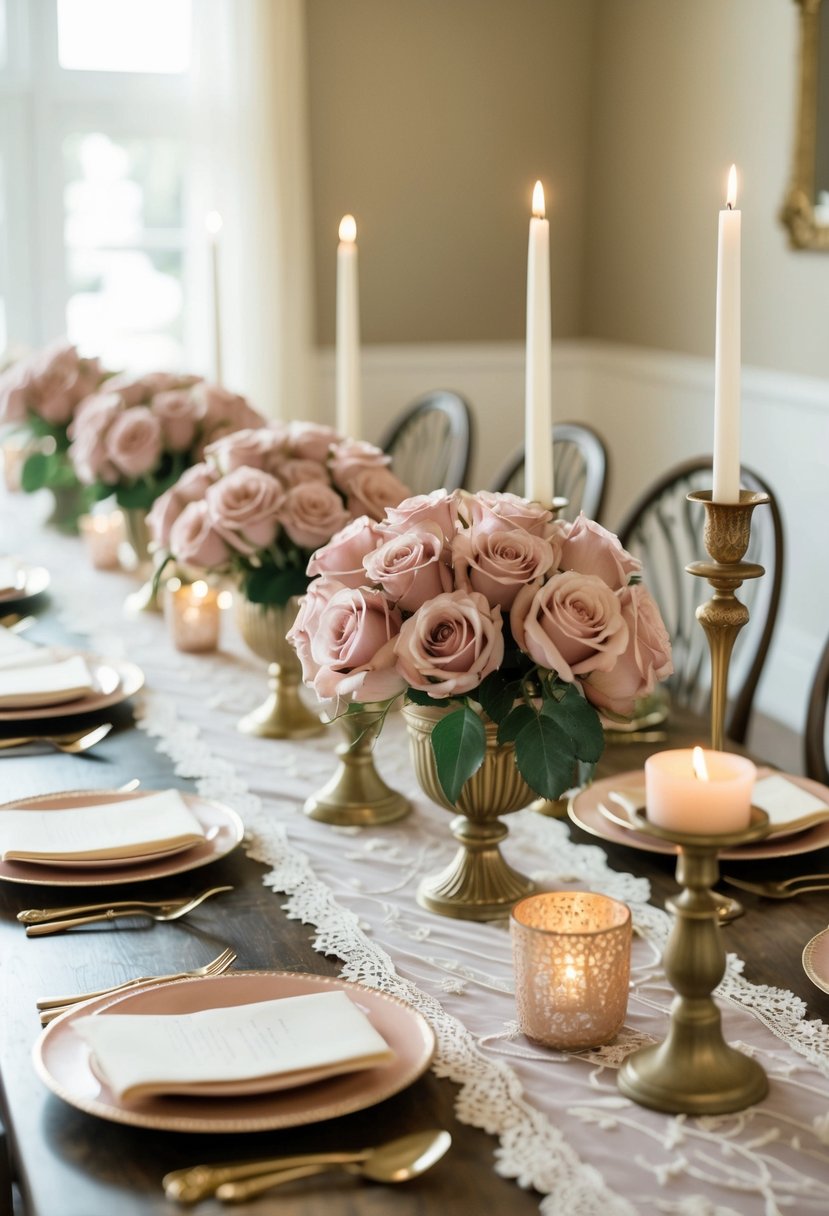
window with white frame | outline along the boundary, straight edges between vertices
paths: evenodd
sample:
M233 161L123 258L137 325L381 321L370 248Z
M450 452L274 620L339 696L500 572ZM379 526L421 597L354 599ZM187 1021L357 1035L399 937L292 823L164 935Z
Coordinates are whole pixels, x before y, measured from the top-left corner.
M177 368L193 362L187 323L193 253L187 243L192 171L187 148L192 0L0 0L0 352L7 344L37 346L65 333L85 354L98 355L112 368Z

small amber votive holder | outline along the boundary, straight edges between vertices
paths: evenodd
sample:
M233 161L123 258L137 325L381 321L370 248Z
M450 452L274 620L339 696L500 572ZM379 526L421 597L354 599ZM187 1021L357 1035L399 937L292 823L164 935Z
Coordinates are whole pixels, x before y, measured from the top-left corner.
M623 1025L628 1003L632 931L631 912L626 904L601 894L585 892L548 892L528 896L512 907L511 928L517 1011L520 1028L527 1037L546 1046L562 1050L579 1050L602 1045L613 1039Z
M119 550L124 538L124 523L122 511L113 511L107 513L83 514L78 521L79 530L84 542L91 563L95 569L116 569L119 565Z
M186 584L174 577L166 584L164 600L164 612L173 643L178 650L191 653L212 651L216 649L219 641L221 613L219 592L202 579Z

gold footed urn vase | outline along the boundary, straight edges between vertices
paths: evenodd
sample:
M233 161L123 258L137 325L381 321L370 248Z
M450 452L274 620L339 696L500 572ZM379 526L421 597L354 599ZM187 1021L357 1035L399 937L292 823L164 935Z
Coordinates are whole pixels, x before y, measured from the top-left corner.
M389 787L373 766L373 749L385 717L385 706L367 703L355 706L336 720L345 733L345 741L337 745L338 766L330 780L304 804L304 812L312 819L338 826L374 826L394 822L409 814L412 806L403 795Z
M454 858L444 870L423 880L417 894L418 902L430 911L456 918L482 921L507 916L515 902L537 889L532 881L512 868L501 854L499 846L508 834L508 827L500 821L500 817L529 805L537 796L524 780L516 767L513 744L497 744L497 725L485 718L486 752L482 766L463 786L457 805L447 801L439 784L431 741L432 728L448 710L408 704L402 710L408 728L411 758L419 784L428 797L448 810L461 812L451 823L452 833L460 846Z
M286 641L286 635L297 615L299 598L293 596L286 605L251 603L238 591L234 595L235 619L242 637L254 654L268 662L268 679L269 695L263 704L249 713L238 722L238 730L243 733L267 738L288 739L302 739L321 733L324 727L320 719L305 706L300 697L301 665L293 647Z
M147 522L147 513L144 509L131 508L123 510L124 541L119 556L122 566L143 581L139 589L128 596L125 602L125 610L130 615L145 611L159 612L161 607L157 588L154 581L154 567L151 550L151 540Z

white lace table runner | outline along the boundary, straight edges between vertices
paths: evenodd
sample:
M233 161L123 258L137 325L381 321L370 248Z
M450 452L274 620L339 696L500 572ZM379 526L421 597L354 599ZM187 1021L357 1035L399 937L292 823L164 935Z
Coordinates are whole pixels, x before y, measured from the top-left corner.
M439 1036L435 1071L459 1084L458 1118L499 1137L493 1168L540 1193L544 1216L622 1216L668 1212L688 1216L780 1216L829 1211L829 1038L823 1022L804 1020L805 1004L790 992L750 985L733 955L720 991L727 1039L761 1060L771 1079L770 1097L746 1113L695 1119L652 1113L619 1096L615 1070L630 1048L664 1036L671 995L659 962L670 918L650 905L647 880L610 870L601 847L572 844L566 825L523 811L508 817L510 834L502 849L512 864L550 888L581 887L610 894L630 904L636 929L631 995L625 1029L617 1043L597 1052L569 1056L534 1047L516 1031L508 928L505 923L476 924L432 915L415 904L417 882L445 864L455 851L447 815L418 790L408 759L403 722L393 714L377 746L377 767L389 783L412 799L415 812L400 823L372 830L330 828L302 815L302 802L333 772L337 726L320 738L296 744L248 738L235 731L236 719L265 698L264 664L248 653L227 619L221 653L192 657L173 650L160 616L125 618L122 603L134 584L126 575L86 571L79 543L42 529L43 502L16 498L3 501L0 553L15 551L52 571L52 597L68 626L89 635L96 652L137 661L146 672L147 688L137 704L140 724L202 794L230 802L247 821L249 854L269 867L264 881L283 897L290 915L316 927L316 949L344 960L343 975L400 996L425 1014Z

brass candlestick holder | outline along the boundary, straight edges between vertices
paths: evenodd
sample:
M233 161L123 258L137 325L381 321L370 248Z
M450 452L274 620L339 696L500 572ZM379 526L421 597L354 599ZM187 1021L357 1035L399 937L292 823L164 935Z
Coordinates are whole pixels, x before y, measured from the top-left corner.
M683 889L679 896L666 902L676 919L663 956L664 972L677 994L672 1007L669 1034L662 1043L637 1050L625 1060L617 1078L620 1092L641 1105L664 1112L698 1115L726 1113L741 1110L761 1100L769 1089L766 1075L759 1063L728 1045L723 1038L720 1012L711 995L725 972L726 958L717 911L710 889L719 878L718 851L762 838L769 830L768 816L754 807L749 825L744 831L724 834L697 834L669 831L651 823L641 809L635 813L637 824L649 834L678 845L676 877Z
M702 503L706 510L704 545L712 561L696 561L686 567L687 572L706 579L715 589L713 598L697 608L696 615L706 633L711 657L711 745L714 750L723 750L729 664L734 643L741 628L749 621L748 608L736 598L735 591L745 580L762 576L764 569L760 564L743 561L749 543L752 511L757 506L770 501L766 493L740 490L739 503L726 504L712 501L712 491L695 491L687 495L688 500Z
M367 704L355 711L344 714L337 720L345 732L347 740L337 746L338 766L334 774L318 793L306 800L303 808L306 815L315 820L338 826L373 826L393 822L406 816L411 811L411 804L404 796L388 786L374 768L373 749L385 716L384 706Z

